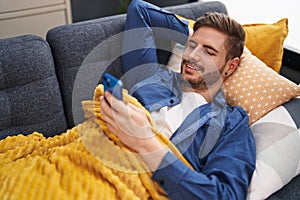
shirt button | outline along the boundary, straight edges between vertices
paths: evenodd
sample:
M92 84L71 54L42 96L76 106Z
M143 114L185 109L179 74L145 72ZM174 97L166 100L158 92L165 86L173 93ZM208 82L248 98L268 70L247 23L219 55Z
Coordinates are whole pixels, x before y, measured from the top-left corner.
M160 185L164 185L164 181L162 180L160 180L159 183Z
M161 78L161 82L163 83L167 83L166 82L164 78Z
M174 102L173 98L172 100L171 98L170 103L173 104Z

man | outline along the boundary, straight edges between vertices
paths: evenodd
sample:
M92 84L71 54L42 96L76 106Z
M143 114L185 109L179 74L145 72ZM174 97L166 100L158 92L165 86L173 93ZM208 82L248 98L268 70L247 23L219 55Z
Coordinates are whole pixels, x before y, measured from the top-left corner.
M181 67L181 73L174 73L157 64L158 60L156 54L154 36L160 34L152 27L160 27L170 29L188 36L190 34L188 24L174 15L155 6L139 0L133 0L127 12L126 30L130 31L124 33L123 64L124 73L129 75L125 80L130 93L137 98L151 113L154 120L161 120L160 115L166 118L161 130L177 147L195 169L191 169L178 159L170 152L154 137L149 123L143 111L130 104L125 104L106 92L105 97L109 103L101 97L101 112L107 123L108 128L116 134L123 143L139 153L153 171L153 178L167 193L170 199L246 199L247 191L255 166L255 142L249 127L247 113L240 107L227 107L221 88L222 82L235 71L238 66L243 49L245 34L240 24L223 14L209 13L197 20L194 26L194 31L187 40ZM136 44L143 44L147 48L131 50L129 49ZM143 31L135 35L129 32L142 27ZM142 70L135 71L140 65ZM180 36L179 42L185 42Z

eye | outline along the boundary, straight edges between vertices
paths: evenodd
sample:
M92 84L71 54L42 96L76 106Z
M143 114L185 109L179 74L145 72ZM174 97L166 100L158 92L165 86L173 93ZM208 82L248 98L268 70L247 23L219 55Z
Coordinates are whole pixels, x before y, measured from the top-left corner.
M186 44L186 48L193 50L199 45L194 41L192 40L188 40Z
M187 45L188 48L191 49L195 49L197 45L194 44L189 42Z
M207 49L205 51L208 55L213 56L217 55L213 52Z

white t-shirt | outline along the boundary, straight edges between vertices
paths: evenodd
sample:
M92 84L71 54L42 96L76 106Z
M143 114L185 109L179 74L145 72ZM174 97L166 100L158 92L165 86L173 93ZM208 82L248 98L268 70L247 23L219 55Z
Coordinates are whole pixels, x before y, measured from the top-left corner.
M172 137L171 136L178 128L182 123L187 116L196 108L208 102L203 98L203 96L194 92L183 92L182 100L181 103L175 106L166 106L156 111L151 112L151 114L152 118L155 123L157 130L163 134L168 138Z

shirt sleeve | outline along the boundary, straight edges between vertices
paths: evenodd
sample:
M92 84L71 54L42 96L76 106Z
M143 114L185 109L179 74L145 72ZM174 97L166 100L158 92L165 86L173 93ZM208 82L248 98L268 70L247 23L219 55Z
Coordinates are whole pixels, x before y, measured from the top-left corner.
M224 132L211 153L206 157L202 159L198 158L197 155L194 156L196 161L192 161L195 170L191 169L170 152L166 154L161 163L159 168L153 173L153 179L167 192L168 196L172 199L228 199L232 200L237 199L239 200L246 199L248 189L253 172L255 168L255 159L256 155L254 138L245 118L241 123L229 130Z

